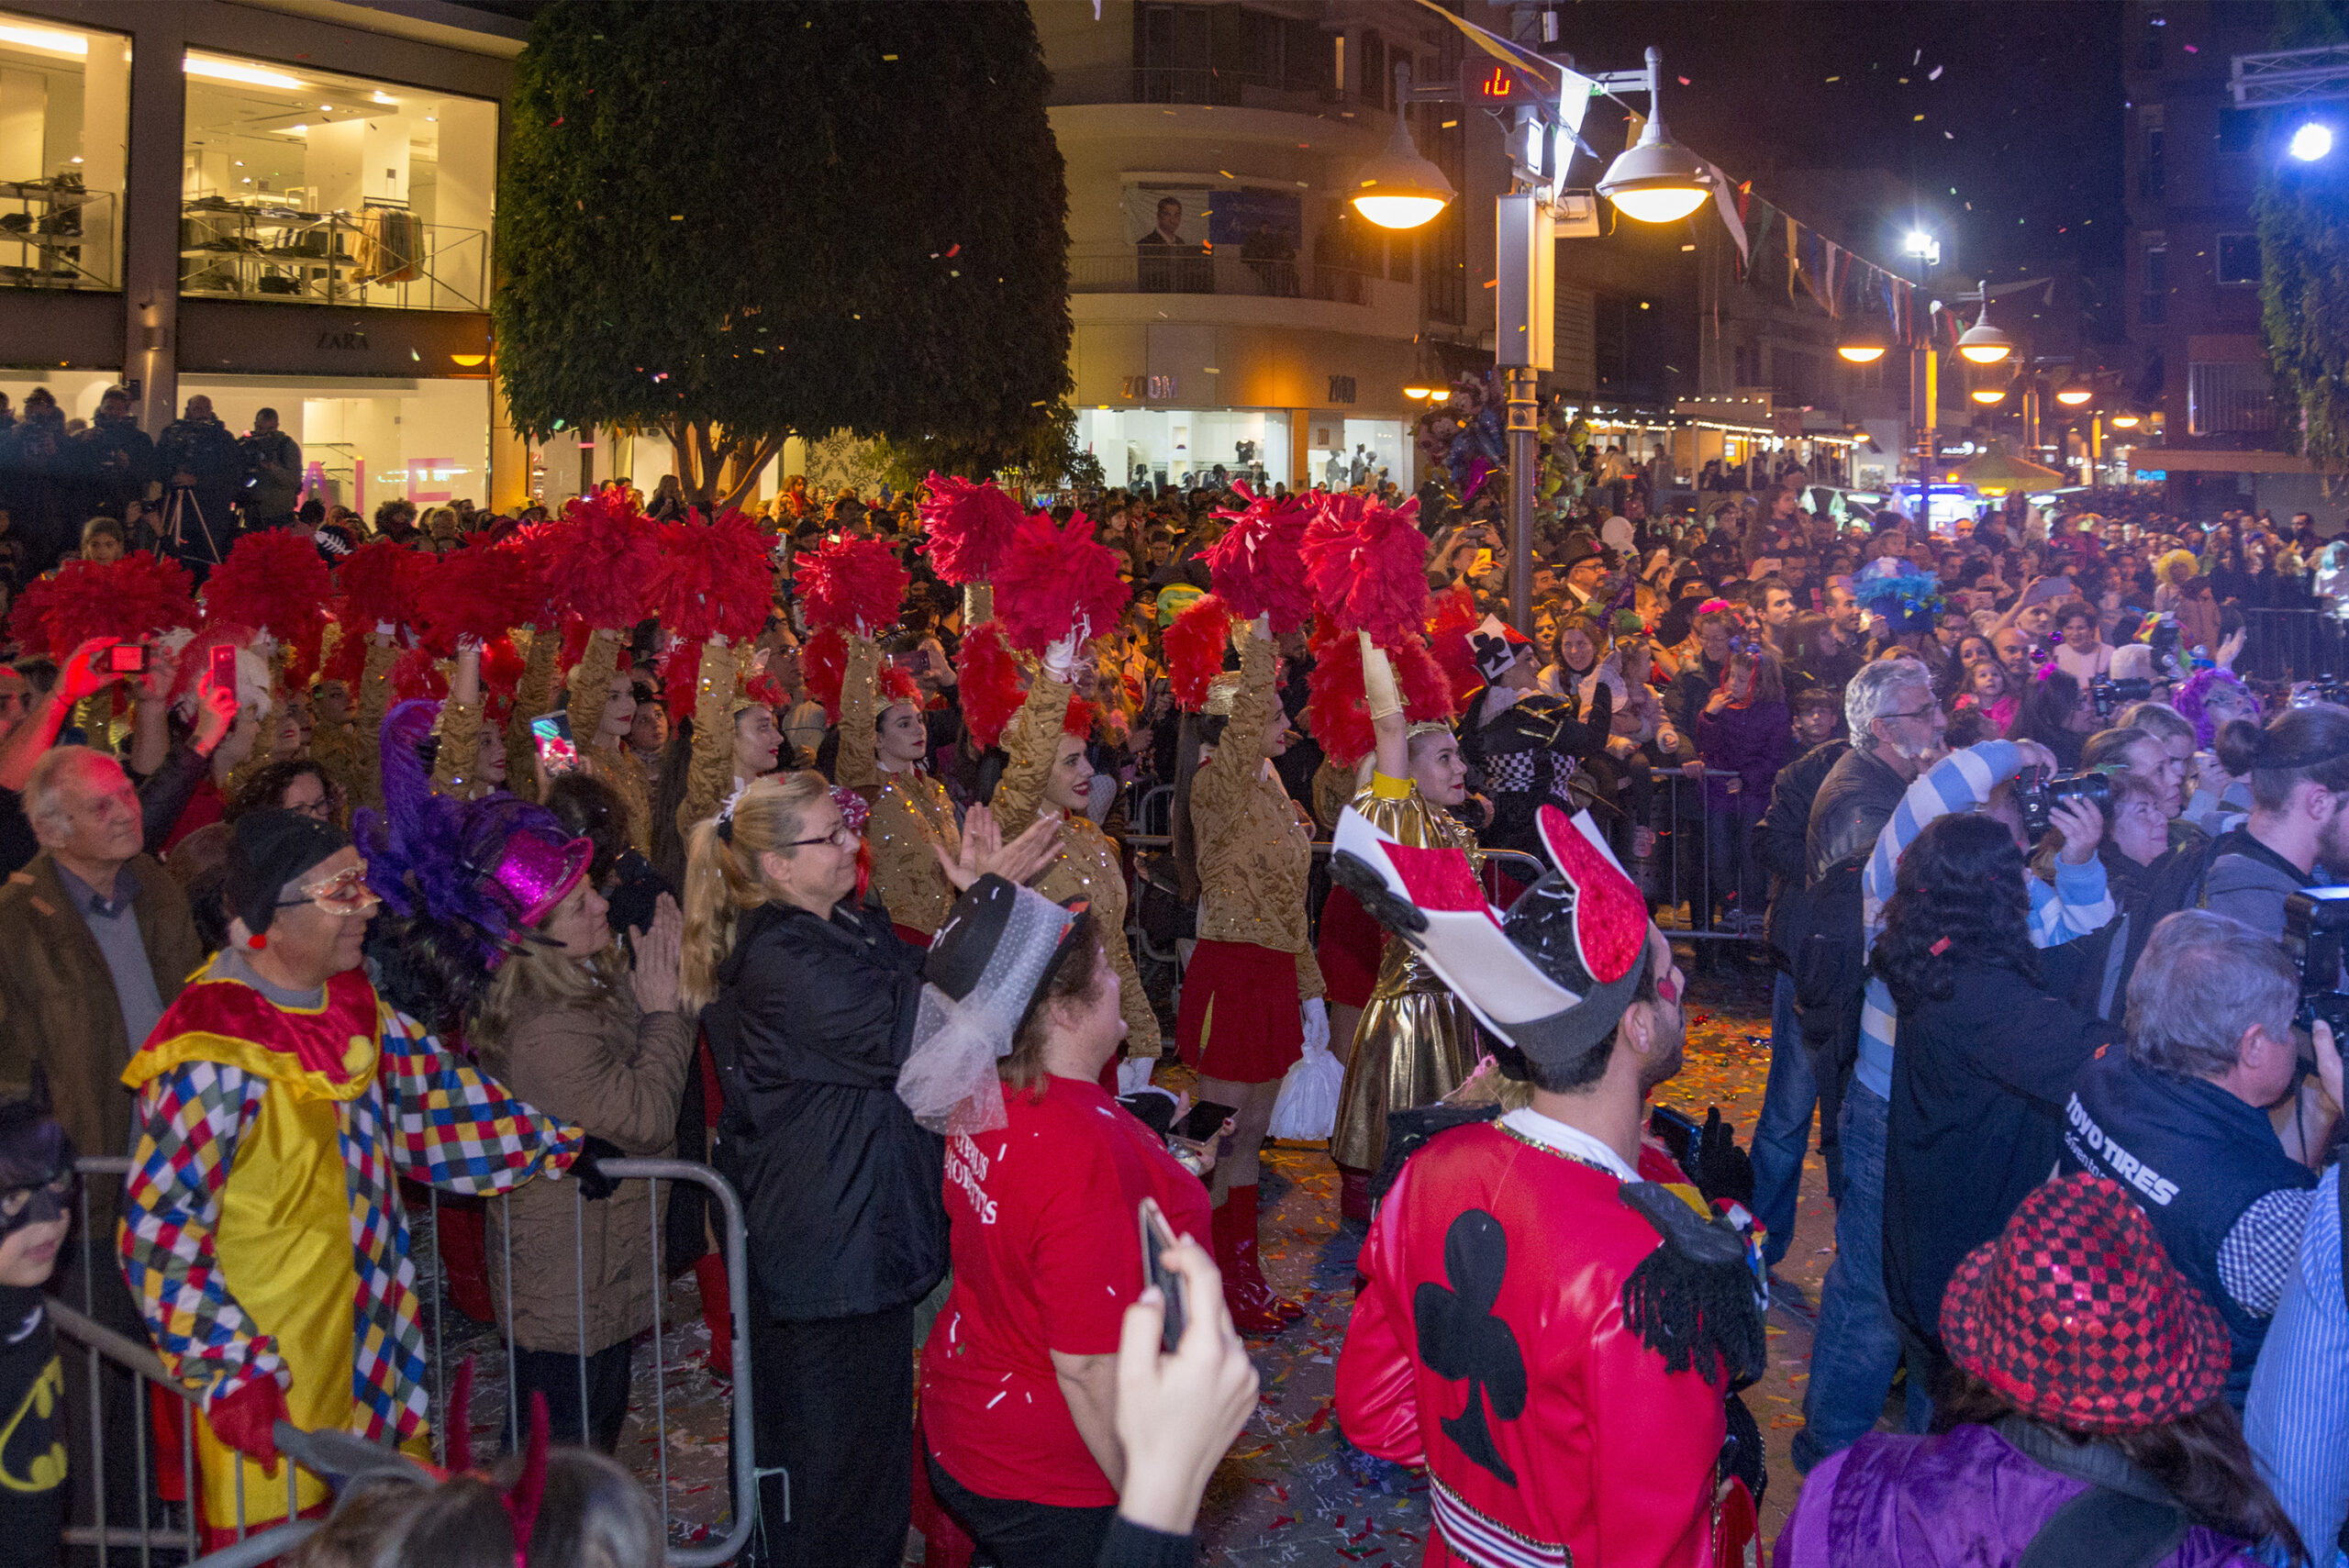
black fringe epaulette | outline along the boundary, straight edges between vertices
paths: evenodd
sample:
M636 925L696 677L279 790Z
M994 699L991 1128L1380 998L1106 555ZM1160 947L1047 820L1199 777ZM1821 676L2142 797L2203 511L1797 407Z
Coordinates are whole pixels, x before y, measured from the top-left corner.
M1633 1182L1620 1187L1622 1199L1650 1223L1663 1240L1625 1282L1622 1297L1625 1323L1676 1373L1695 1368L1716 1387L1757 1378L1765 1367L1766 1341L1742 1238L1725 1223L1698 1216L1676 1193L1660 1184Z

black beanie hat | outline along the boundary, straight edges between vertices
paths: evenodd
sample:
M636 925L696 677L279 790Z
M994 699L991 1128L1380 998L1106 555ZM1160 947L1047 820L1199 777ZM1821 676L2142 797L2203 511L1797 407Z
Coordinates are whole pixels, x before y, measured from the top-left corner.
M305 814L284 808L266 808L249 813L236 821L225 871L222 899L228 914L243 921L250 934L264 933L273 922L281 892L288 884L352 843L343 830Z

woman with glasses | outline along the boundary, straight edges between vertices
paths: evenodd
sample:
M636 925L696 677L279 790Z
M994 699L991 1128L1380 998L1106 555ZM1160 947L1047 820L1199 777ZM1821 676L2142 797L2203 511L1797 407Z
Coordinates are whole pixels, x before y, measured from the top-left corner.
M820 774L799 771L755 780L691 835L686 873L682 996L687 1013L701 1013L724 1093L719 1162L742 1195L751 1242L751 1328L757 1465L788 1473L788 1509L780 1480L764 1482L762 1562L896 1568L911 1514L912 1368L916 1308L948 1272L942 1140L919 1127L895 1091L921 1006L923 950L900 940L886 908L862 885L859 840ZM1038 873L1056 848L1049 820L1004 846L985 808L972 808L952 864L938 854L941 873L959 889L988 871L1019 882Z

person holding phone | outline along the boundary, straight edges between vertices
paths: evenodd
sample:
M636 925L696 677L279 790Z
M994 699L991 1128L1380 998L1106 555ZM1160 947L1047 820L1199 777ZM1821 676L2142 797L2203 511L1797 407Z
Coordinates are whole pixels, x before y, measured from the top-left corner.
M1085 908L1070 908L997 877L983 877L958 900L924 961L924 1006L897 1091L918 1120L948 1135L943 1189L954 1262L952 1290L924 1350L921 1407L929 1482L939 1500L1002 1568L1093 1563L1112 1522L1126 1469L1117 1428L1118 1352L1126 1309L1146 1284L1139 1213L1150 1203L1165 1243L1208 1229L1207 1190L1149 1129L1113 1102L1097 1081L1126 1034L1119 974L1104 948L1118 934Z

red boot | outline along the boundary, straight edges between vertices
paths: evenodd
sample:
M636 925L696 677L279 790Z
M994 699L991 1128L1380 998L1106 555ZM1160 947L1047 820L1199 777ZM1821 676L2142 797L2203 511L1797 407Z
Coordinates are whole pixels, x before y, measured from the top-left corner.
M1257 1185L1230 1187L1225 1204L1214 1211L1216 1251L1235 1327L1245 1336L1275 1334L1306 1314L1302 1305L1278 1296L1264 1277L1258 1259Z
M1341 1175L1341 1217L1342 1221L1353 1221L1367 1225L1372 1218L1372 1205L1369 1191L1370 1171L1341 1164L1337 1167Z
M730 1381L732 1374L733 1333L727 1271L723 1256L710 1251L695 1261L694 1270L702 1303L704 1319L710 1335L709 1370L715 1378Z

